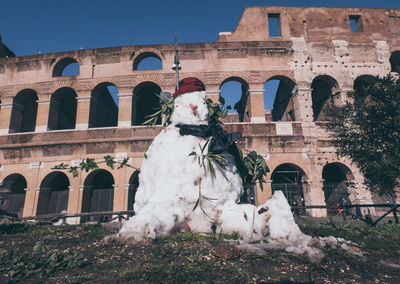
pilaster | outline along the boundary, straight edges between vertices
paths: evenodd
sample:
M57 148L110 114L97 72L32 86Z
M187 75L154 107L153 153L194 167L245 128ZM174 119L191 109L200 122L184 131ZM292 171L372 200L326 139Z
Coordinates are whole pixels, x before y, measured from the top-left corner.
M38 103L37 114L36 123L35 132L46 132L48 127L49 112L50 106L50 100L38 100L37 103Z

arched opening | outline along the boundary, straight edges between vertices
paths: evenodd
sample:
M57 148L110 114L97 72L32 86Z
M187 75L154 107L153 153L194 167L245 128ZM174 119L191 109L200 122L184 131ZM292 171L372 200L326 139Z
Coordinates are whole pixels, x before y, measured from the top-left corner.
M77 101L76 102L77 95L74 89L67 87L59 89L53 93L51 97L49 114L48 123L48 130L74 129L76 121Z
M288 202L291 206L304 206L303 182L306 180L306 176L303 170L299 167L293 164L286 163L278 166L273 172L271 176L272 182L272 190L273 194L276 190L282 191L286 198ZM305 209L295 209L294 213L298 215L305 215Z
M292 96L295 84L292 80L286 77L282 76L276 76L269 79L264 85L264 108L266 111L266 121L295 121L294 105L293 104Z
M373 87L376 82L377 82L378 78L374 76L370 75L363 75L358 77L354 80L354 82L353 89L357 92L362 93L369 88Z
M246 113L246 109L247 101L249 93L249 86L247 82L241 78L237 77L231 77L224 80L220 86L220 95L225 101L226 106L230 106L233 108L227 112L230 115L237 115L240 122L246 121L250 119L250 114ZM236 120L234 119L228 119L231 120Z
M134 60L133 65L133 70L161 70L162 68L162 61L160 57L156 54L152 52L143 52L138 55Z
M131 175L129 182L128 201L128 210L134 210L134 205L136 192L138 187L139 187L139 177L140 171L138 170Z
M132 125L142 125L145 121L149 119L149 115L151 115L161 109L160 98L161 88L156 84L152 82L143 82L134 88L133 92L132 105ZM161 119L156 123L161 125Z
M353 179L352 174L349 168L343 164L337 163L330 163L324 166L322 174L323 182L323 189L325 198L325 202L327 206L343 205L344 203L349 202L350 204L348 189L348 181ZM337 209L332 208L328 208L327 211L328 215L335 215L339 213Z
M13 133L26 132L31 132L35 130L36 119L37 113L37 103L38 97L36 92L30 89L25 89L16 95L13 100L12 112L11 116L9 133Z
M391 72L396 72L400 74L400 51L396 51L392 52L391 57L390 55Z
M113 127L118 125L118 90L116 86L111 83L105 82L96 86L92 91L90 104L89 123L89 128L104 127Z
M98 169L90 173L85 180L82 201L82 212L96 212L111 211L113 210L114 188L114 179L111 173L107 171L102 169ZM111 216L108 215L104 216L97 216L81 217L81 222L86 222L90 221L97 222L107 222L111 220Z
M11 174L4 179L0 186L0 208L9 212L15 213L22 217L22 211L24 206L25 198L25 189L27 188L27 184L26 180L22 175L18 174Z
M313 80L311 85L312 91L312 96L313 118L316 121L326 121L327 117L324 109L328 107L329 105L333 104L333 96L337 95L338 89L338 85L337 81L333 78L327 75L322 75L317 77Z
M69 187L70 183L68 177L64 173L56 171L49 174L41 182L36 215L41 215L63 213L67 213L68 200L69 194Z
M75 59L71 58L67 57L69 58L64 58L57 62L54 67L52 76L54 77L71 76L75 76L80 74L80 68L79 64Z

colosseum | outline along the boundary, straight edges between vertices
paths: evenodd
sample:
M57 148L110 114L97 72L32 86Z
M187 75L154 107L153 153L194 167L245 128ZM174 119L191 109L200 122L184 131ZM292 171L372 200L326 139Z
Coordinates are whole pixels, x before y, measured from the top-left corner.
M384 203L386 198L367 191L361 173L348 159L338 158L324 127L328 123L324 109L330 104L340 104L345 101L347 92L375 81L377 77L400 71L400 10L390 9L287 7L247 7L235 30L220 33L216 42L179 44L180 78L195 77L203 82L208 96L216 101L219 96L229 97L221 91L224 85L233 81L240 86L240 96L236 99L235 110L225 121L224 128L230 131L241 131L243 135L238 144L243 151L255 150L266 158L270 170L264 190L256 186L254 203L259 204L267 200L274 190L282 190L291 204L316 205L334 204L342 197L348 198L354 204ZM0 37L0 164L1 192L0 207L27 217L60 213L77 214L82 212L117 211L132 210L140 165L146 151L154 136L161 130L161 126L150 128L142 125L147 116L160 106L160 99L154 94L174 92L176 85L175 71L170 68L174 65L175 44L138 45L71 51L18 57L2 43ZM128 158L131 166L113 170L100 163L97 170L81 173L75 178L67 170L55 170L54 166L63 163L75 166L88 157L100 160L108 154L119 160ZM325 216L328 212L324 209L309 209L306 213L313 216ZM144 68L142 63L150 59L157 63L157 68ZM268 92L271 81L278 85L276 93ZM272 101L273 108L264 107L266 101Z

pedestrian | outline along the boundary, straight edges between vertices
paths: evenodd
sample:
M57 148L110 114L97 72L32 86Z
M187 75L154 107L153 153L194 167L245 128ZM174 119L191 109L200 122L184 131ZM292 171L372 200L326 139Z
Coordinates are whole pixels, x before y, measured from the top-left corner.
M373 223L373 221L370 213L370 209L368 207L364 207L364 214L366 221L366 222L368 225L372 225Z
M362 215L361 210L359 206L357 206L356 209L356 213L357 219L361 219L362 217Z

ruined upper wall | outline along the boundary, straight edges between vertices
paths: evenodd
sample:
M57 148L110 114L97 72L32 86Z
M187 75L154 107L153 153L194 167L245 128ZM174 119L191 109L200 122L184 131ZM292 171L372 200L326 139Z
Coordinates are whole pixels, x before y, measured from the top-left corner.
M385 74L390 71L389 58L392 52L400 50L400 10L385 9L297 7L247 7L235 31L231 33L223 33L216 42L179 44L179 52L182 69L181 73L182 77L191 76L201 79L211 91L217 91L227 77L239 77L251 84L262 84L275 75L287 76L297 82L302 81L310 83L314 77L326 73L346 83L341 85L352 86L352 81L359 75L367 74L375 76ZM0 96L3 103L11 103L11 98L21 90L27 88L37 90L40 97L45 92L47 97L58 88L66 86L72 87L76 90L91 90L99 83L108 81L120 88L130 89L144 81L152 81L161 86L163 91L172 91L175 87L175 74L171 67L174 61L175 44L155 44L91 49L8 58L0 58ZM156 54L162 62L162 70L134 70L133 61L145 52ZM80 65L80 74L75 76L57 77L53 76L54 66L65 58L73 58ZM268 14L279 14L281 36L270 38L268 32ZM349 16L359 16L363 24L363 32L350 32ZM293 72L298 75L292 76Z
M223 33L218 37L218 42L244 41L288 40L292 37L305 37L306 41L323 42L328 42L332 40L344 40L354 42L371 42L375 40L395 40L399 41L400 33L400 10L396 9L349 8L305 7L247 7L244 11L243 15L235 30L231 33ZM281 37L270 38L268 30L268 14L279 14L280 19ZM349 16L360 16L363 28L363 32L351 32L350 25Z

